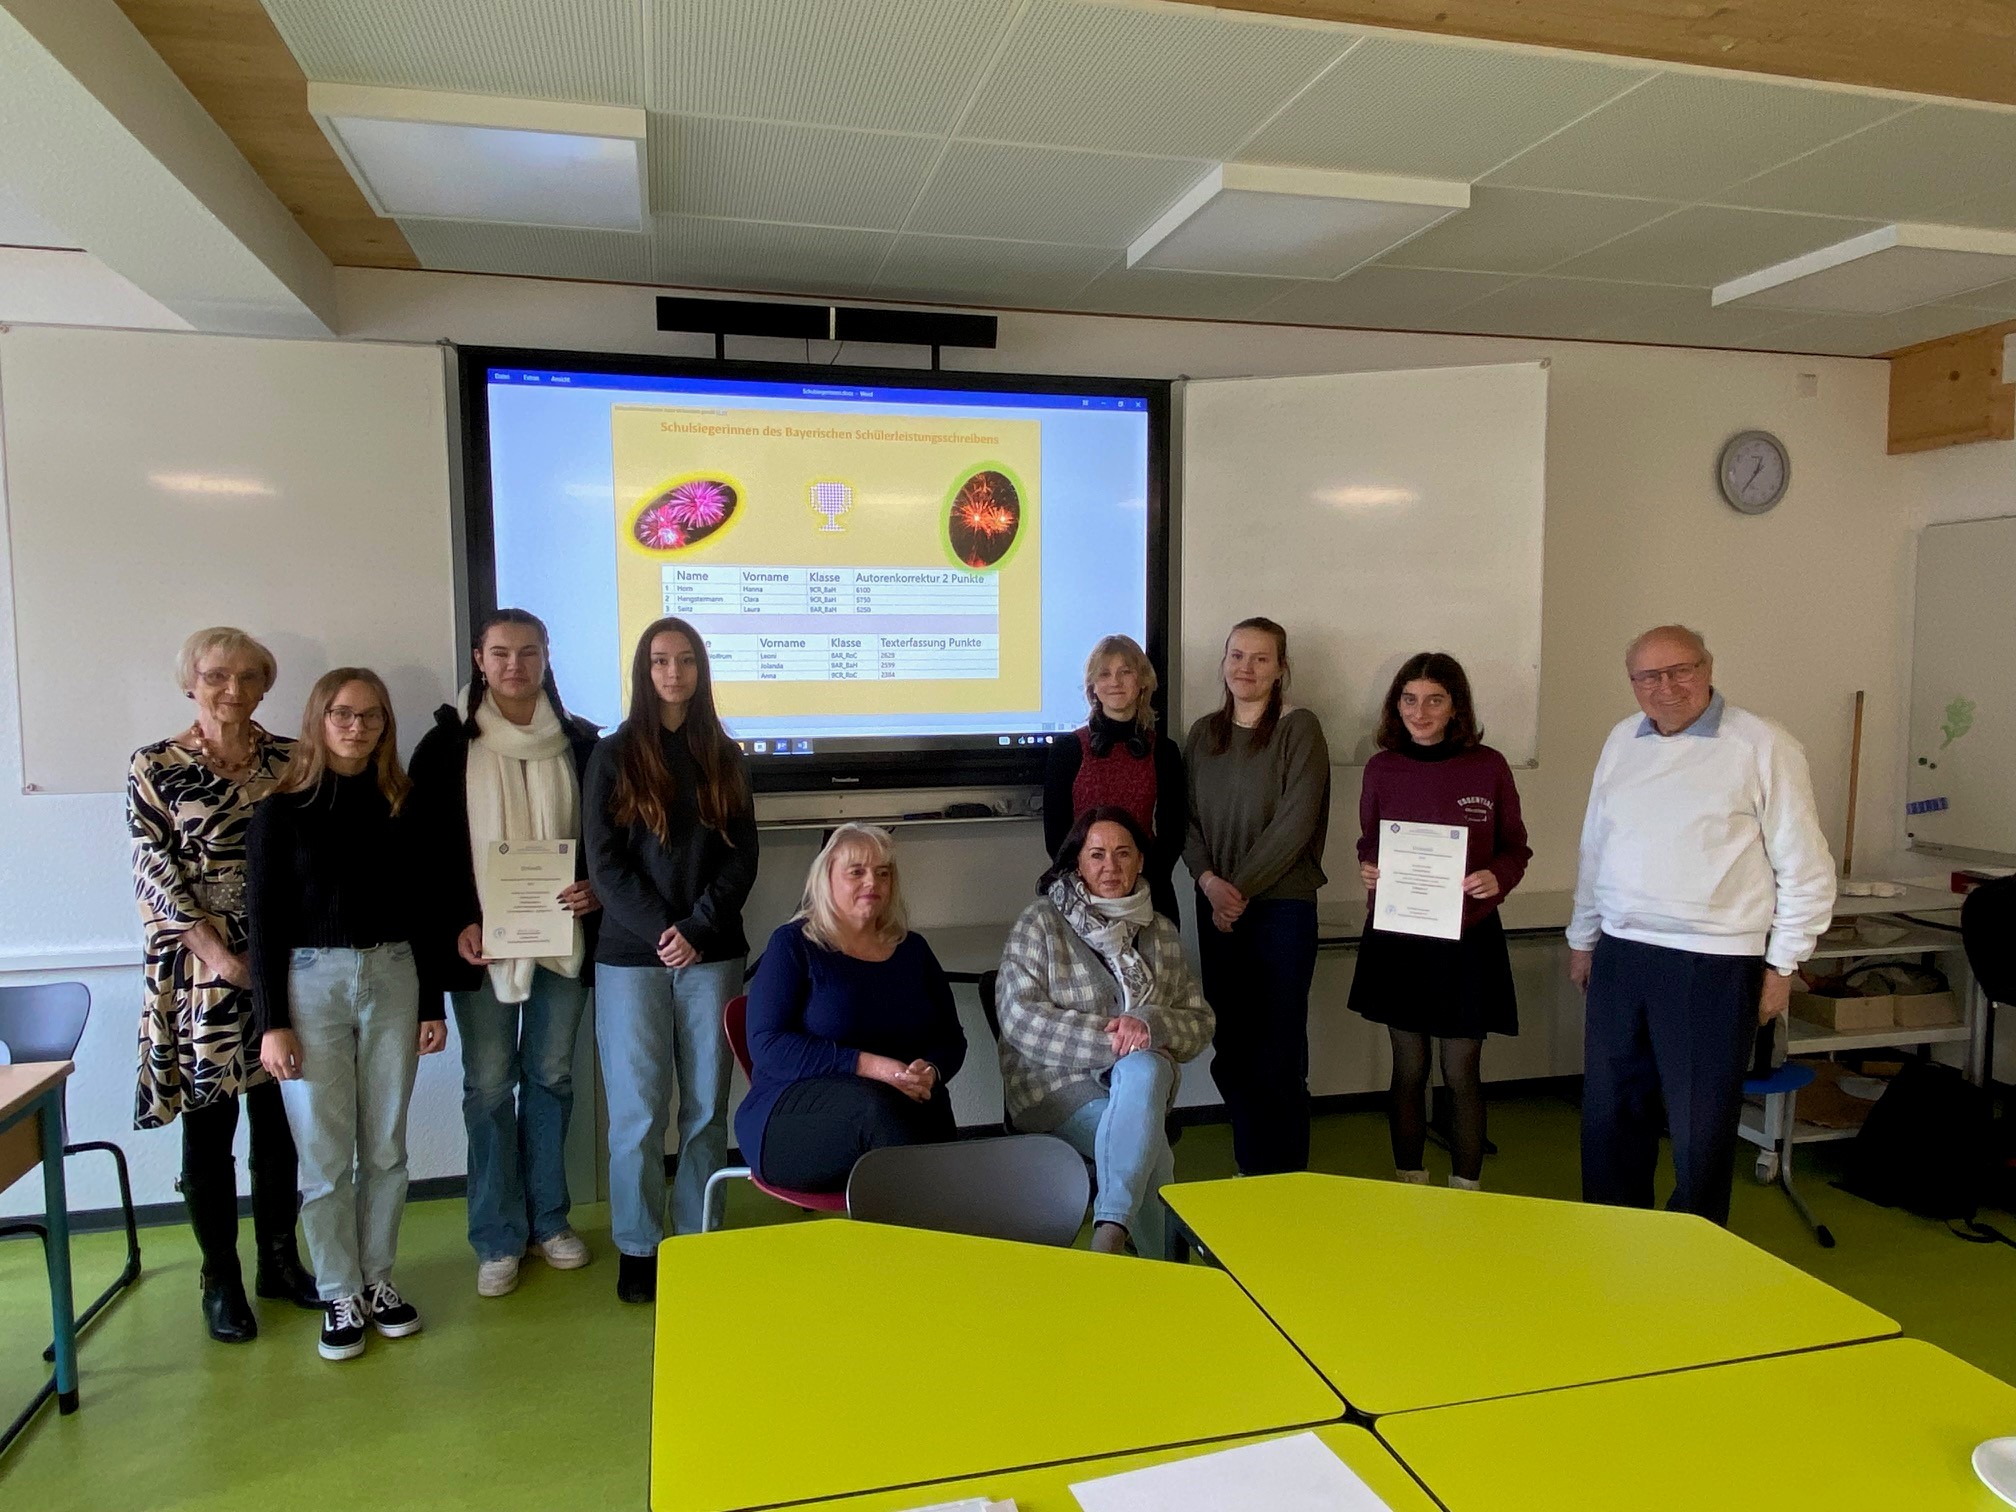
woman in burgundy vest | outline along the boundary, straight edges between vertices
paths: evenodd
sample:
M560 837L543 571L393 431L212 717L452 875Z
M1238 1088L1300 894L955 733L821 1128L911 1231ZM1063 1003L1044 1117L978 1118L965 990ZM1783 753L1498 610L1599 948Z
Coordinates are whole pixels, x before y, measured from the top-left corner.
M1159 678L1139 644L1127 635L1110 635L1097 642L1087 662L1083 688L1091 711L1087 724L1049 749L1044 810L1046 848L1052 857L1078 818L1093 809L1110 805L1125 809L1152 838L1143 873L1156 912L1181 925L1172 875L1182 850L1187 824L1187 793L1181 755L1175 743L1157 730L1153 699Z

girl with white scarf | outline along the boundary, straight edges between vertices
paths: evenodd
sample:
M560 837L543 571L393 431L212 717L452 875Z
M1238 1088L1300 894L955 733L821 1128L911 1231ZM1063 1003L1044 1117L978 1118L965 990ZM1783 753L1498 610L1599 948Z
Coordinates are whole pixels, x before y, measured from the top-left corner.
M1214 1017L1185 961L1175 924L1155 910L1141 873L1148 839L1128 810L1111 806L1091 809L1071 828L1033 901L1013 926L997 981L1000 1050L1007 1112L1015 1129L1063 1137L1096 1165L1093 1249L1161 1254L1162 1223L1155 1192L1174 1177L1165 1121L1179 1082L1178 1066L1198 1054L1211 1037Z
M496 1297L514 1289L527 1247L558 1270L587 1265L590 1253L570 1227L564 1149L572 1107L574 1046L587 1001L596 897L583 869L558 898L577 919L570 950L547 958L488 959L483 954L476 872L492 841L570 840L579 848L581 776L598 734L592 725L565 712L552 677L545 625L526 611L505 608L480 625L473 648L474 674L458 705L444 705L412 758L413 807L433 876L423 978L431 989L449 991L461 1042L464 1071L464 1114L469 1140L469 1237L478 1259L477 1292Z

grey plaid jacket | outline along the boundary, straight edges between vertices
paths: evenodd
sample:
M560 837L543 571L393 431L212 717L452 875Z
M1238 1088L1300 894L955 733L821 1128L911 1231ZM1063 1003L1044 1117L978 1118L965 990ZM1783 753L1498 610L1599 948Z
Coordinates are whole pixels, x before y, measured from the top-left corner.
M1103 1027L1122 1007L1117 981L1095 951L1080 938L1048 898L1039 898L1026 907L1010 932L998 978L997 996L1004 1095L1010 1123L1027 1132L1047 1132L1103 1093L1114 1055ZM1194 1058L1209 1043L1216 1020L1184 955L1175 925L1158 914L1139 938L1139 947L1154 973L1156 1002L1135 1010L1148 1026L1151 1046L1181 1064Z

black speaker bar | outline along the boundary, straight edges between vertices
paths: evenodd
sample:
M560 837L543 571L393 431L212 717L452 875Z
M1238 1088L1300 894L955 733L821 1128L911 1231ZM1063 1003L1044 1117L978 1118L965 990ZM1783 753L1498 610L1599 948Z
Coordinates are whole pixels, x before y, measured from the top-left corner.
M992 348L996 346L998 322L994 316L803 304L658 296L657 327L660 331L698 332L716 336L716 357L723 356L726 335L777 337L790 339L930 346L935 358L939 347Z

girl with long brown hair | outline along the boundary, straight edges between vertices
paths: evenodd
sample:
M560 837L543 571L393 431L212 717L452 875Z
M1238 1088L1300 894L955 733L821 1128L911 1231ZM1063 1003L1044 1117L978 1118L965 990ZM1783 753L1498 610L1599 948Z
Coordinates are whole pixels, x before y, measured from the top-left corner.
M670 1195L674 1233L700 1231L707 1179L726 1162L730 1055L722 1029L722 1009L741 989L748 948L740 912L756 877L758 841L747 769L716 713L706 648L700 634L684 620L667 616L644 628L633 656L628 711L621 726L597 746L584 779L582 814L590 880L605 912L596 948L598 1045L608 1104L612 1225L619 1254L618 1295L640 1303L655 1297L655 1251L666 1233L664 1151L669 1105L676 1087L679 1110L678 1161Z
M343 666L323 675L310 691L295 754L276 790L254 813L248 842L248 916L255 1016L261 1032L261 1064L279 1083L299 1157L303 1194L301 1221L326 1314L318 1347L324 1359L345 1360L363 1352L367 1325L389 1339L420 1331L420 1316L390 1279L408 1184L406 1122L419 1056L440 1051L446 1038L441 1000L422 1004L413 948L417 912L413 889L416 858L403 808L410 786L397 754L397 726L384 682L370 669Z
M1321 865L1329 811L1329 759L1322 727L1313 712L1285 704L1290 674L1286 630L1271 619L1254 617L1232 627L1220 665L1224 702L1190 729L1183 754L1189 784L1189 823L1184 859L1198 887L1200 965L1204 992L1216 1015L1212 1074L1232 1118L1235 1160L1243 1175L1305 1169L1309 1147L1307 1016L1317 945L1316 894L1326 879Z

